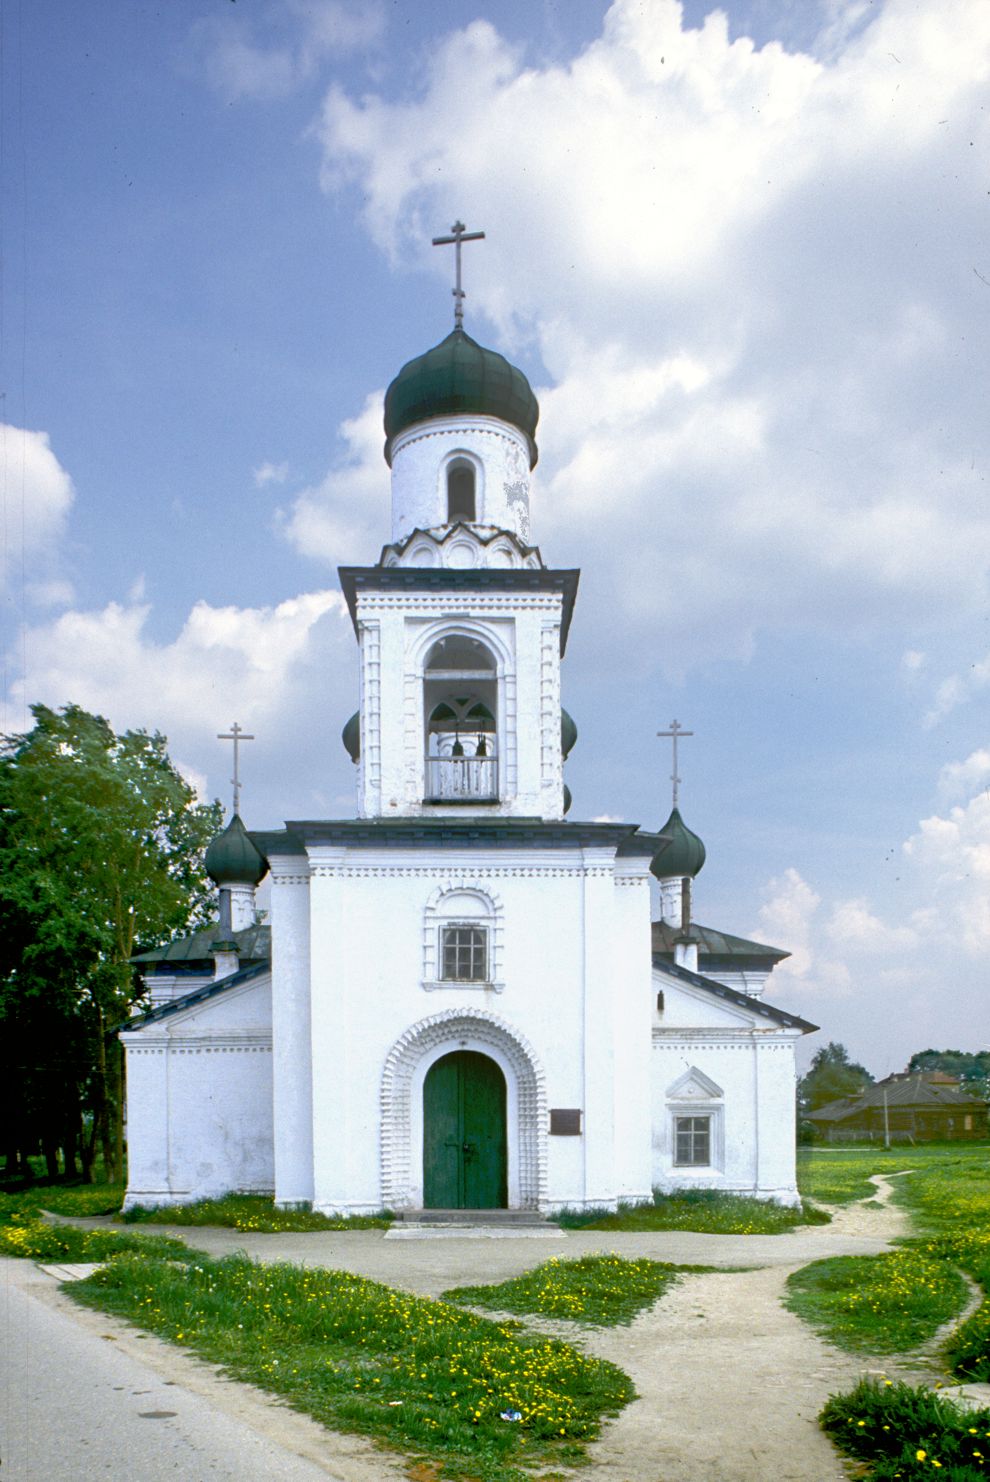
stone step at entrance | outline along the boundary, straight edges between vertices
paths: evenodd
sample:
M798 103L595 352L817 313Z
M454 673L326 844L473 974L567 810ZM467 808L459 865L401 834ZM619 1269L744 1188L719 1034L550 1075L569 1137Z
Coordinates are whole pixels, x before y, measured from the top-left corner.
M547 1220L534 1210L484 1209L432 1209L405 1209L397 1214L395 1222L386 1234L385 1239L463 1238L561 1238L565 1232L555 1223Z

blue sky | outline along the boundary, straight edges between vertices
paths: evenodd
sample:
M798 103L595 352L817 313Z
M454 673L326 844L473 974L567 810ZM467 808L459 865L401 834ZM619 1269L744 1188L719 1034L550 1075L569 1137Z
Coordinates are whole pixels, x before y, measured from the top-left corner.
M990 12L982 0L758 0L720 12L671 0L586 0L524 5L506 0L177 0L52 1L3 7L0 223L3 729L23 728L30 702L76 703L168 735L173 755L210 795L228 796L229 759L214 736L236 718L258 738L244 749L244 813L250 825L353 813L353 774L338 733L357 702L354 641L336 591L336 564L373 562L387 534L387 473L381 457L381 392L403 362L444 336L451 321L450 258L428 244L459 216L488 239L465 252L468 330L524 367L542 403L533 529L547 561L583 569L563 683L582 736L567 766L576 817L619 817L655 827L669 810L669 754L654 737L675 716L696 735L682 747L682 810L710 851L695 893L700 920L792 949L771 995L842 1041L877 1074L900 1067L915 1048L986 1046L990 887L987 328L990 317Z

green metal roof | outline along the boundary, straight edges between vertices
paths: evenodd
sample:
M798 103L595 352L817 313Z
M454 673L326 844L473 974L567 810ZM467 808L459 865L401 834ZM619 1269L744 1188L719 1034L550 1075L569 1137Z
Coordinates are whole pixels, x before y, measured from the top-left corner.
M175 940L163 947L135 955L131 960L136 963L186 964L197 963L210 967L212 963L211 951L222 938L220 923L216 922L189 937ZM270 959L271 951L271 934L269 926L257 924L232 934L242 964Z
M790 956L789 952L761 943L746 939L693 922L692 928L699 936L699 955L708 959L709 971L713 960L724 960L727 965L733 964L742 967L747 960L754 965L761 963L772 966ZM680 925L671 925L663 921L654 921L652 925L653 952L673 955L675 943L681 933Z
M500 818L463 820L447 818L389 818L377 820L362 819L289 821L284 831L255 831L252 836L266 856L304 856L307 844L339 844L355 848L412 849L462 848L495 849L523 846L549 849L598 846L614 847L618 857L650 857L656 848L657 835L639 832L635 824L580 822L549 822L536 818Z
M405 364L387 389L385 399L385 458L391 467L394 438L410 426L440 416L466 414L488 415L513 425L526 436L530 451L530 467L534 466L539 455L534 438L539 414L538 402L524 374L496 352L481 346L460 328L455 328L441 343Z

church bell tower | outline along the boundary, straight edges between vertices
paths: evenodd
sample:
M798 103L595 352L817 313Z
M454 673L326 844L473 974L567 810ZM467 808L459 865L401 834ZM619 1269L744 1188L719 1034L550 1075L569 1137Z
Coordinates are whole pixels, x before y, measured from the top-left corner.
M342 567L339 574L360 647L360 709L344 728L343 740L358 768L358 811L361 818L511 817L561 821L569 803L562 764L577 732L560 703L560 668L578 581L578 571L549 569L530 537L530 474L537 461L538 404L525 375L502 356L478 344L462 329L459 254L465 230L457 224L453 238L458 252L455 329L437 345L404 365L387 390L385 402L385 456L391 470L391 538L374 567Z

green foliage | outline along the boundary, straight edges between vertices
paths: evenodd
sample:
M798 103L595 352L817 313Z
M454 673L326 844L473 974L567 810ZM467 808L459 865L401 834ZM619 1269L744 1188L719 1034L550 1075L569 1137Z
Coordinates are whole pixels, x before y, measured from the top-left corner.
M109 1170L119 1176L122 1165L120 1060L113 1027L127 1016L136 992L129 960L139 947L151 947L205 917L210 897L202 866L202 853L222 822L220 806L198 804L192 789L171 763L162 735L130 730L117 737L105 720L71 704L58 712L37 704L32 731L3 738L0 761L0 1071L10 1100L2 1121L15 1161L23 1158L40 1139L51 1166L58 1145L73 1166L83 1109L92 1110L94 1135ZM83 1147L85 1166L92 1160L93 1146Z
M862 1065L850 1061L846 1048L839 1043L831 1042L816 1052L808 1072L798 1082L798 1105L800 1112L805 1115L839 1098L855 1095L873 1083L873 1077Z
M883 1354L906 1352L931 1338L942 1324L962 1310L969 1293L964 1281L953 1266L910 1247L875 1256L844 1256L817 1261L789 1275L785 1304L840 1348Z
M721 1234L779 1234L803 1224L830 1222L828 1214L807 1203L800 1209L794 1209L766 1200L712 1190L689 1189L673 1194L667 1194L655 1189L652 1204L620 1205L618 1212L603 1210L563 1210L556 1217L562 1227L576 1229L643 1231L678 1229Z
M189 1204L151 1207L133 1206L120 1216L126 1223L143 1222L179 1226L223 1226L246 1232L273 1233L299 1231L385 1229L393 1222L387 1211L377 1216L352 1216L336 1218L303 1209L277 1209L271 1196L229 1194L219 1198L205 1199Z
M641 1310L652 1305L677 1278L678 1267L645 1259L625 1261L614 1254L594 1254L570 1260L555 1257L518 1277L498 1284L462 1287L443 1293L445 1300L509 1312L534 1314L600 1326L630 1322Z
M964 1410L943 1396L923 1387L915 1388L898 1382L863 1379L847 1395L831 1397L820 1415L820 1423L840 1448L869 1467L864 1476L872 1482L930 1482L934 1476L947 1482L981 1482L987 1475L990 1452L990 1410Z
M332 1429L369 1434L403 1453L436 1457L447 1476L498 1482L521 1478L520 1468L580 1461L584 1443L598 1434L603 1416L615 1414L635 1396L630 1380L612 1364L583 1355L567 1343L522 1335L515 1324L498 1324L444 1303L417 1297L345 1272L282 1265L259 1265L237 1256L215 1262L201 1257L180 1272L172 1263L124 1257L66 1289L74 1299L128 1319L222 1366L232 1377L260 1385ZM500 1418L518 1411L519 1422Z
M0 1257L15 1257L58 1262L102 1262L123 1252L140 1253L165 1259L187 1260L191 1258L190 1250L183 1242L163 1236L148 1236L117 1230L90 1230L71 1225L50 1225L31 1215L15 1214L0 1226Z

